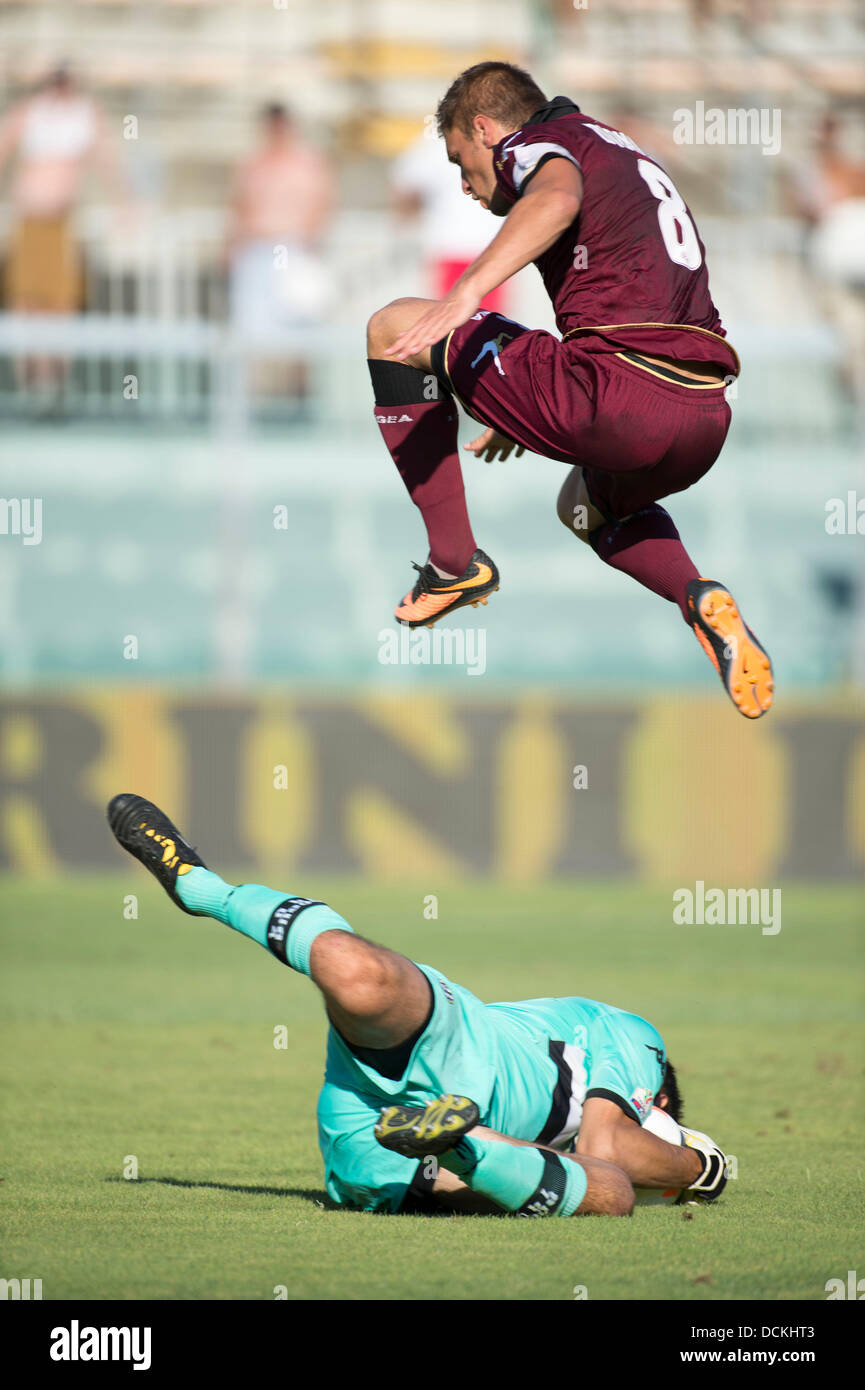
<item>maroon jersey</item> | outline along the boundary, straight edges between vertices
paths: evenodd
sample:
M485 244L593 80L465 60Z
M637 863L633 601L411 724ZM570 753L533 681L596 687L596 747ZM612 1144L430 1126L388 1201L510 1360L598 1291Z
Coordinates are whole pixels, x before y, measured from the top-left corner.
M574 223L536 261L556 313L557 326L564 339L578 338L581 346L598 351L632 350L684 360L697 360L718 365L723 373L738 374L739 364L710 295L704 248L688 209L668 175L627 136L582 113L565 98L556 98L524 127L497 144L493 152L498 189L511 206L523 194L534 174L551 158L566 158L582 171L584 198Z

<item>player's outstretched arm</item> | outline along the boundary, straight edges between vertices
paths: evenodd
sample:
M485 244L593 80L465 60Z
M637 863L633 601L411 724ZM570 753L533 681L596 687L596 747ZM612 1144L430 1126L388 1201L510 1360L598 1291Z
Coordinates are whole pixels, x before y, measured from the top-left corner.
M399 361L421 352L467 321L476 311L485 296L552 246L578 216L582 195L582 174L569 160L557 158L548 161L538 170L520 201L509 212L500 230L490 244L466 270L446 296L429 307L410 328L400 333L384 354Z
M580 170L567 159L557 158L546 162L533 177L524 194L508 213L499 231L485 250L470 264L456 283L471 286L481 299L511 276L535 260L553 245L578 216L582 199L583 180Z
M702 1162L696 1151L686 1147L676 1147L646 1130L622 1111L616 1103L600 1097L590 1097L585 1101L577 1144L577 1153L582 1157L591 1156L604 1159L621 1167L636 1187L650 1188L688 1187L701 1176Z

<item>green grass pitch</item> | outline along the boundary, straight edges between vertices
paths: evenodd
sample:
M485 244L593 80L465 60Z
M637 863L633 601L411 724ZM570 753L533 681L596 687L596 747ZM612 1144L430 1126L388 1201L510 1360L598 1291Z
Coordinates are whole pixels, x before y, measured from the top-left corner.
M324 1018L314 987L218 924L183 917L145 877L134 869L129 877L0 882L4 1096L2 1277L42 1278L44 1299L272 1299L281 1285L292 1299L564 1299L585 1287L587 1299L825 1299L826 1280L865 1270L862 1027L863 936L860 888L788 886L783 890L783 928L774 938L754 926L684 927L671 923L671 889L598 884L543 887L467 884L440 887L438 921L423 919L424 889L316 880L300 890L333 903L359 931L438 967L488 1000L581 992L647 1015L661 1030L681 1074L688 1121L716 1136L737 1160L738 1175L716 1207L644 1209L628 1220L527 1221L501 1218L375 1216L327 1208L315 1133L314 1106L323 1068ZM123 919L123 893L139 893L139 920ZM288 1050L273 1047L278 1025L288 1028ZM123 1179L131 1154L139 1164L137 1182Z

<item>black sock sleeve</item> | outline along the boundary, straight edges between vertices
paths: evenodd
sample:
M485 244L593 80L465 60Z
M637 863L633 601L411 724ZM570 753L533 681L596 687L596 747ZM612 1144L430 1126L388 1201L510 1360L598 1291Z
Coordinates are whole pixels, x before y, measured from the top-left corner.
M444 388L434 372L381 359L367 359L376 404L391 406L436 401L450 394Z

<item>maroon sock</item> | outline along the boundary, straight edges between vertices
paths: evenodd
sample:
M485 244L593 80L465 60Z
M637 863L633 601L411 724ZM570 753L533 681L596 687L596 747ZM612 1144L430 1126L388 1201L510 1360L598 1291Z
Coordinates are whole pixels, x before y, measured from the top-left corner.
M370 362L376 396L375 416L383 438L412 499L421 512L427 531L431 563L448 573L461 577L477 547L466 508L463 479L458 451L458 412L453 396L443 391L431 374L397 364ZM382 397L415 396L394 405ZM430 400L431 382L439 397Z
M610 566L627 574L655 593L679 605L685 622L689 622L686 600L686 585L700 576L683 545L671 516L655 503L622 521L606 523L591 533L590 541L598 556Z

